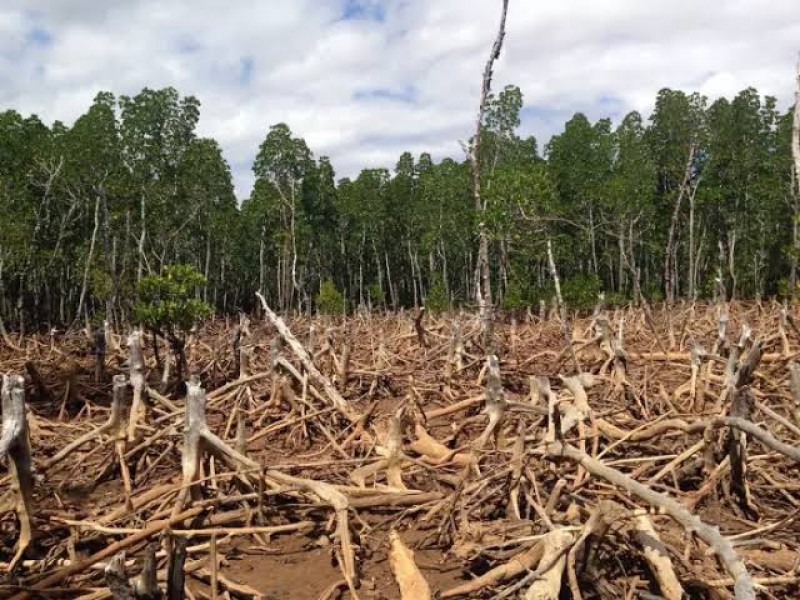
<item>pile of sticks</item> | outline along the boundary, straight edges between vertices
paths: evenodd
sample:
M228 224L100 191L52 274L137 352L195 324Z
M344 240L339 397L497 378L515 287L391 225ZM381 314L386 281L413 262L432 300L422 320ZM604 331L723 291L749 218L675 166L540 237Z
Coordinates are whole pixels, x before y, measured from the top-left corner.
M424 314L282 320L261 300L260 317L212 321L191 337L187 350L192 377L180 387L158 368L150 338L135 330L123 340L111 331L66 339L28 337L0 350L3 371L14 373L3 377L1 454L9 472L0 479L2 598L266 598L264 589L225 574L228 557L244 548L279 553L282 539L297 538L326 547L341 576L321 590L321 597L492 598L786 598L800 595L797 464L800 460L800 339L790 307L774 304L684 304L670 308L596 308L591 316L560 313L518 316L498 325L488 346L477 318L466 314L440 317ZM394 586L376 593L370 582L387 558Z

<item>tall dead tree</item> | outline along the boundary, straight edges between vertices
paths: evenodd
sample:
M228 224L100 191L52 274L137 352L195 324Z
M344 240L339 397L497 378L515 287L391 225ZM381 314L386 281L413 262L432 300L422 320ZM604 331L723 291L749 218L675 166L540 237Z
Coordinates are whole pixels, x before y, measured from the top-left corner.
M800 252L800 210L800 57L797 62L795 101L793 124L792 145L791 143L794 166L791 179L792 185L790 200L793 211L792 227L793 251L791 258L791 268L790 279L792 298L796 296L798 280L797 276L798 256Z
M475 133L469 151L468 156L472 171L473 189L476 210L478 214L478 235L479 239L478 256L478 263L475 275L475 289L483 333L484 345L490 346L493 335L493 312L491 286L491 275L489 261L489 241L486 221L487 203L481 195L480 152L480 144L485 110L488 97L490 93L494 62L499 58L505 34L505 27L508 5L508 0L503 0L501 18L497 34L484 70L482 84L479 107L476 123Z

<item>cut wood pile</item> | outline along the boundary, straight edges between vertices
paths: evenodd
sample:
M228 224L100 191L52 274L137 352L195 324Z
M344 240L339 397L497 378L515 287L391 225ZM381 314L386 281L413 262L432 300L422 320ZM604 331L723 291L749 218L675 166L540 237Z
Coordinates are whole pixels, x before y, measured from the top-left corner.
M592 315L527 314L496 323L491 353L483 345L479 318L465 314L442 317L424 314L281 320L263 302L263 311L234 323L218 318L193 334L187 347L190 381L172 382L163 347L157 364L150 337L137 331L7 338L0 349L3 376L0 490L0 598L29 598L339 598L710 599L800 598L800 336L792 308L772 303L607 309L599 304Z

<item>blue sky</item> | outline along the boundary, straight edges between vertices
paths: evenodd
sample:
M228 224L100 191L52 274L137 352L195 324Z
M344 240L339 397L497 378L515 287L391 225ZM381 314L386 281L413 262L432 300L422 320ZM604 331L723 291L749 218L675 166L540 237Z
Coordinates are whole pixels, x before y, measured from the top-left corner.
M143 87L173 86L202 100L200 133L220 140L233 171L238 195L246 198L252 185L251 164L258 146L272 123L284 122L305 139L316 155L330 155L339 176L354 176L362 167L393 166L401 151L430 152L436 157L463 157L459 142L469 137L473 125L482 71L496 28L501 0L285 0L220 2L208 0L6 0L0 4L0 110L11 108L70 123L85 110L98 90L131 95ZM794 65L800 45L800 15L795 0L699 2L686 0L573 0L545 3L528 0L510 0L506 46L495 71L495 90L510 82L521 86L525 99L521 131L538 136L541 146L577 110L595 119L607 116L617 119L632 109L648 114L658 88L669 87L700 91L708 96L731 95L750 85L777 97L783 109L793 101Z

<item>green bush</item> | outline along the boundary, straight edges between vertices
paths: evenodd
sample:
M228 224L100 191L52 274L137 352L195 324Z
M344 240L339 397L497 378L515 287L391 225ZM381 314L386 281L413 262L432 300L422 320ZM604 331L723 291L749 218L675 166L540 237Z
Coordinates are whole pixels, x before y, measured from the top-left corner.
M373 308L377 308L381 306L384 300L382 288L380 284L375 283L368 286L367 289Z
M566 279L562 285L562 295L565 303L569 309L584 310L593 309L597 302L597 297L601 290L601 282L597 276L585 274L579 274Z
M96 267L92 267L89 272L89 287L94 297L100 301L104 301L111 297L114 291L114 281L105 271Z
M435 314L446 312L450 307L450 302L440 276L436 276L428 290L425 302L426 308L432 313L437 313Z
M318 313L322 314L333 315L345 313L345 300L343 295L337 288L333 281L329 279L322 282L320 287L320 291L316 297L315 301Z
M664 301L664 295L662 290L659 284L651 284L643 289L642 292L646 299L650 302L654 302L656 303Z
M195 298L195 289L205 283L205 277L191 266L179 264L165 267L161 275L152 275L144 277L136 285L137 301L134 307L134 318L148 329L164 337L172 338L191 329L197 321L210 315L213 311L208 304Z
M625 306L630 300L624 295L617 292L605 292L605 302L606 306L611 308Z
M511 280L506 289L501 304L501 309L509 311L523 310L531 305L529 291L521 284L515 280Z
M177 264L165 267L160 275L151 275L140 279L136 286L137 300L134 306L134 318L148 330L168 341L177 360L177 376L180 381L188 373L185 352L186 334L198 321L212 314L212 308L206 303L194 297L196 288L205 283L205 277L190 265Z

